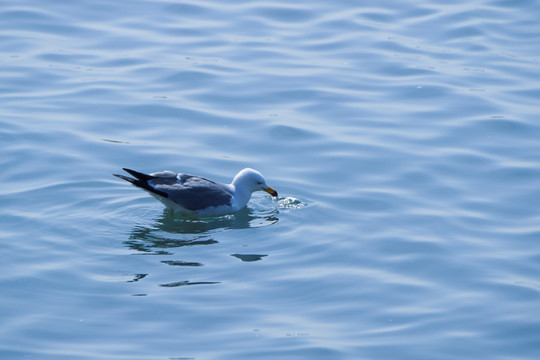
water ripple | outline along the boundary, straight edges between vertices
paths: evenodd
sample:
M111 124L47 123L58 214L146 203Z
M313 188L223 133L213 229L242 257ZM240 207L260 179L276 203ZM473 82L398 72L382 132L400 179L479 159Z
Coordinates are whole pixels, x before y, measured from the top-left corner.
M413 2L386 1L286 3L278 0L230 3L159 0L124 2L7 0L0 10L0 136L2 273L0 358L78 359L188 358L237 359L272 358L305 359L403 358L407 359L538 358L538 265L539 139L538 112L538 3L533 1ZM168 169L200 174L223 181L243 167L258 168L283 197L275 200L255 195L247 208L235 216L198 220L171 215L150 197L115 181L110 175L125 165L153 171Z

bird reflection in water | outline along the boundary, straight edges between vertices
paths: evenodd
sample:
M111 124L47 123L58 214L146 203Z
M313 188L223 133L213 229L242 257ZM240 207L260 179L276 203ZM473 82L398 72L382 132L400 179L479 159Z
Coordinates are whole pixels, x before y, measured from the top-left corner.
M165 209L162 214L153 225L139 225L134 228L129 239L124 243L130 248L146 254L163 255L170 255L171 253L163 249L200 245L209 245L217 243L213 238L212 234L220 230L253 228L271 225L278 221L277 215L278 211L274 210L267 212L255 211L248 208L244 208L236 214L218 217L195 219L175 214Z
M195 219L176 214L166 209L160 217L151 225L137 225L132 231L129 238L124 243L128 248L136 250L136 254L166 256L177 255L179 250L184 247L211 245L219 243L213 238L216 233L230 229L245 229L272 225L278 221L278 209L273 209L269 211L255 211L249 208L244 208L236 214L218 217ZM205 264L194 261L165 259L159 263L177 267L201 267ZM172 287L196 285L218 284L218 281L193 281L184 280L160 285L164 287ZM232 254L232 256L244 262L258 261L268 255L242 254ZM147 274L139 275L138 280L144 278Z

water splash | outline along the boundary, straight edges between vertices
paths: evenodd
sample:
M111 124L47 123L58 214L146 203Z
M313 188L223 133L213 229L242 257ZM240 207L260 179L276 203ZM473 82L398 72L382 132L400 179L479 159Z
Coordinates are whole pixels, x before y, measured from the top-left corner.
M296 198L287 196L289 197L282 198L278 200L279 208L279 209L284 210L298 209L301 208L306 207L308 204Z

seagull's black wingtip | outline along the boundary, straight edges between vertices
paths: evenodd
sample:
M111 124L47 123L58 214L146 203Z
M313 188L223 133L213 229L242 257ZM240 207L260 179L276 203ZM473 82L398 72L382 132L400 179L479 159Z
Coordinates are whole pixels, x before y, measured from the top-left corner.
M114 176L129 182L134 184L136 181L137 180L123 175L115 174L111 174Z
M125 171L136 178L137 179L142 181L146 181L150 180L154 178L153 176L136 171L131 169L125 168L122 169Z
M141 188L152 193L160 196L166 198L168 197L168 194L162 191L157 190L148 184L149 180L155 179L155 177L129 169L125 168L122 169L136 178L127 177L123 175L113 174L114 176L129 182L137 187Z

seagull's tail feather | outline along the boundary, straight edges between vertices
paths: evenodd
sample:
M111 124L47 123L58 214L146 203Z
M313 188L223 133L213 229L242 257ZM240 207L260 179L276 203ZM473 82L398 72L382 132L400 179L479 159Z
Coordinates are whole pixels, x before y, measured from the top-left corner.
M112 175L115 176L131 183L137 187L141 188L149 192L160 196L166 198L168 197L168 194L162 191L156 189L149 184L148 181L154 179L155 177L150 175L138 172L127 168L122 169L136 178L132 178L123 175L115 174Z
M144 181L148 181L154 178L153 176L132 170L127 168L123 168L123 170L127 172L134 177L139 180Z
M117 174L113 174L113 176L114 176L129 182L133 184L134 184L138 181L137 180L123 175Z

